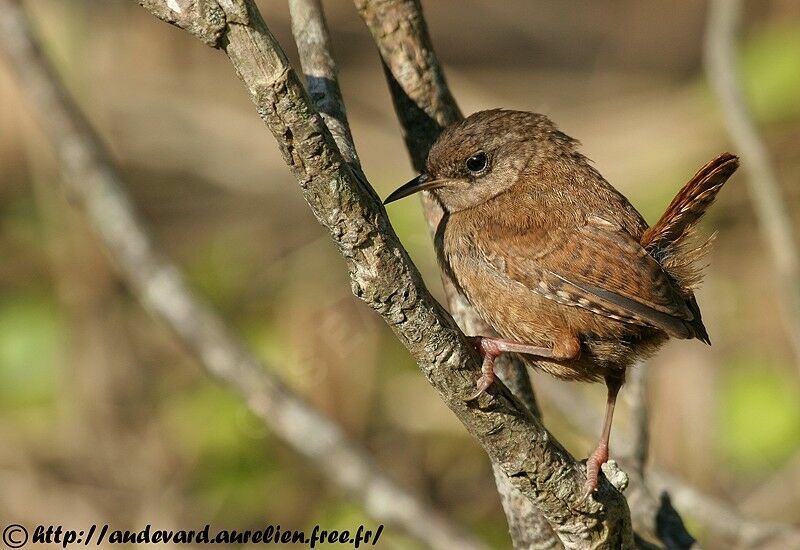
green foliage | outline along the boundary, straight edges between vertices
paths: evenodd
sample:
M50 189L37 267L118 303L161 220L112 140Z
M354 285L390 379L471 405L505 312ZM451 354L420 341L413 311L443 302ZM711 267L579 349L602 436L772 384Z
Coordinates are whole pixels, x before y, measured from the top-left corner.
M790 372L772 367L757 359L734 366L727 370L721 382L721 424L720 429L722 450L731 460L733 467L739 470L753 472L763 469L772 469L797 450L800 445L800 392Z
M767 122L779 121L800 116L800 38L800 26L796 23L785 23L764 26L753 33L745 42L742 54L742 69L747 97L757 119Z
M240 417L244 413L241 401L234 395L210 383L202 383L190 391L179 396L170 401L165 417L179 447L191 455L198 455L219 449L235 452L239 452L245 443L243 435L237 426L241 424Z
M253 269L253 259L258 257L259 252L251 241L244 238L234 230L216 232L207 241L203 241L196 249L187 270L187 277L192 287L218 307L228 304L235 304L237 296L247 287L248 279Z
M7 198L3 197L3 203L0 203L0 232L3 236L0 246L9 248L14 251L20 251L32 256L44 253L44 241L42 237L42 226L37 217L36 206L31 196L27 194L21 194Z
M29 293L0 300L0 406L5 407L32 404L52 399L57 385L57 362L63 353L64 333L64 325L56 304L49 296L37 293Z
M191 490L198 500L212 509L217 509L224 502L223 519L231 521L239 528L249 527L252 514L257 510L260 518L265 509L265 491L286 494L292 494L291 481L278 466L273 455L264 444L265 430L260 422L254 418L237 397L209 382L201 384L184 394L170 401L170 406L165 412L165 421L178 448L193 465L191 472Z

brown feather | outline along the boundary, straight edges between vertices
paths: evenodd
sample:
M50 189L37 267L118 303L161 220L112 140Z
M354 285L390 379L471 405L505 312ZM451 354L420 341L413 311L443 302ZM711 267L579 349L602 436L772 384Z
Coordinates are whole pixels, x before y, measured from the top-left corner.
M678 242L658 250L652 250L652 254L663 268L672 276L684 293L697 291L703 280L703 271L707 266L706 257L716 237L716 233L704 239L697 232L695 228L689 228Z
M526 231L510 232L505 228L485 223L481 231L487 238L477 248L486 268L492 268L511 282L521 285L547 299L569 306L582 308L599 315L625 322L658 328L677 338L690 338L694 335L688 324L695 317L680 293L663 269L645 250L637 240L616 224L593 215L585 225L566 228L530 228Z
M692 228L738 165L736 157L725 153L704 167L681 190L661 218L651 229L630 202L603 178L577 149L577 143L563 134L544 115L497 110L478 113L444 131L428 155L425 176L439 184L432 191L445 212L435 236L436 254L445 271L494 333L510 341L560 350L565 343L580 342L580 356L554 360L543 357L532 359L537 367L564 379L597 380L615 376L661 347L668 337L709 339L693 291L701 280L697 263L708 246L692 239ZM466 162L481 153L485 168L472 170Z
M678 193L659 220L645 232L640 241L643 246L650 251L670 246L678 243L690 228L698 221L713 202L718 192L731 175L735 172L739 165L738 157L729 153L723 153L701 168L689 182Z
M713 202L718 192L739 166L739 158L729 153L723 153L702 167L678 193L659 220L644 233L640 241L642 245L672 277L678 284L686 296L687 305L694 317L690 324L697 338L710 344L710 339L702 321L701 314L693 293L702 280L702 267L700 263L706 254L714 237L699 243L693 227Z

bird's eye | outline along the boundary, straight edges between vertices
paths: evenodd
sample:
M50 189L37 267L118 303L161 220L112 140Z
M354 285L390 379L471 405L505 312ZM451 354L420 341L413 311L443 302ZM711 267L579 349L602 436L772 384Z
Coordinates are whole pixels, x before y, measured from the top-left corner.
M488 158L485 152L479 151L467 159L465 165L467 171L474 175L479 175L486 171L488 164Z

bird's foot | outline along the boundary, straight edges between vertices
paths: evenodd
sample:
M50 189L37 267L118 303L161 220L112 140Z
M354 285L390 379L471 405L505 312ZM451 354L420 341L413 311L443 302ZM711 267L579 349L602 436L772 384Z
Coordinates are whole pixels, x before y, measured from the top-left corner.
M588 458L586 462L586 481L584 485L584 492L579 503L584 501L596 490L602 465L608 461L609 455L608 444L601 442L594 451Z
M476 382L476 392L466 399L468 402L476 399L486 391L494 381L495 377L494 370L494 361L503 351L497 343L496 339L478 336L468 338L483 359L481 370L481 375Z
M493 366L486 367L486 359L484 359L484 364L481 375L476 382L476 387L477 391L469 397L468 396L467 401L473 401L482 395L490 387L493 382L495 377L493 369Z

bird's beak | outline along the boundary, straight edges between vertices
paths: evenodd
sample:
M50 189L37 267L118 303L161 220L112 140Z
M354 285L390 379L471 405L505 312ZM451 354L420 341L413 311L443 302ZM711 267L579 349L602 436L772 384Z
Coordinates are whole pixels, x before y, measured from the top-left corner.
M428 175L423 173L416 177L393 192L382 202L385 205L418 192L424 190L428 190L443 186L446 182L442 180L434 180Z

